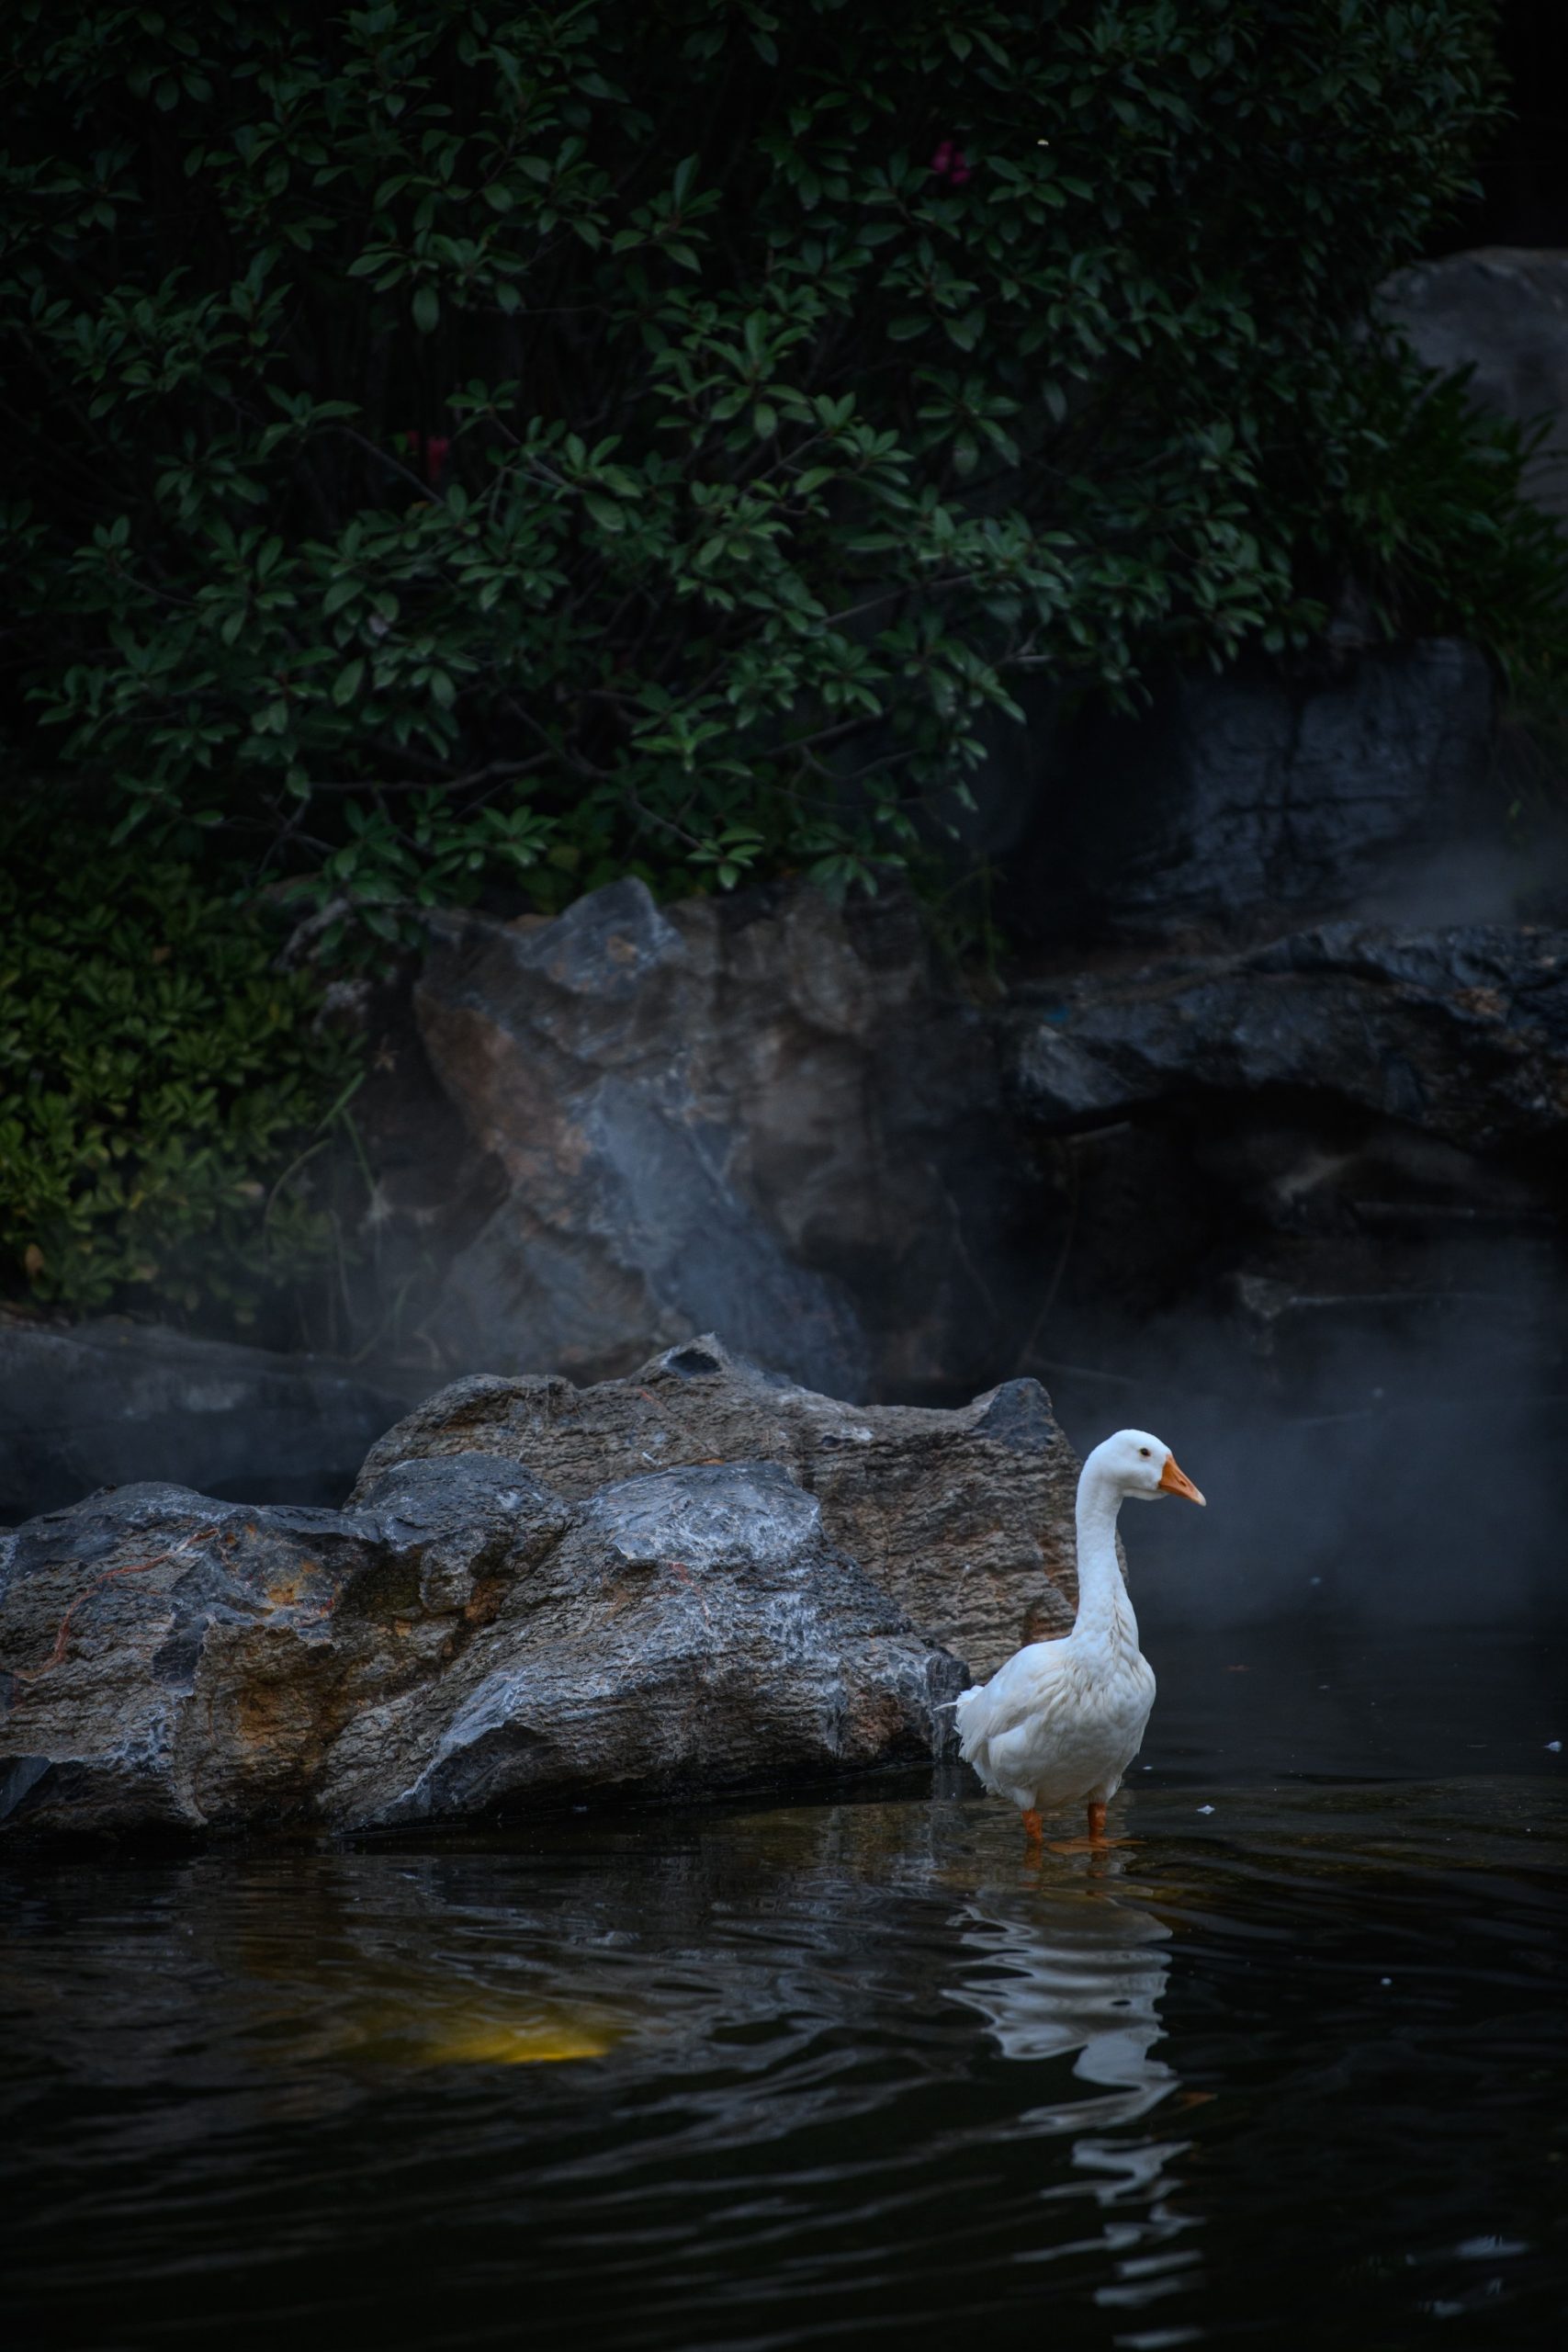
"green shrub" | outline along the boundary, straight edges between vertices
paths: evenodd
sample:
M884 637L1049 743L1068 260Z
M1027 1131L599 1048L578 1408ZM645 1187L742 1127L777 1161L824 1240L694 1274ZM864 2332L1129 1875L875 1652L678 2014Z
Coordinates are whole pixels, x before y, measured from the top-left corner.
M1563 603L1568 594L1568 550L1556 520L1519 494L1520 476L1549 424L1528 428L1471 409L1468 373L1439 379L1418 369L1406 353L1371 354L1348 399L1339 391L1324 501L1303 515L1303 540L1332 563L1348 539L1355 548L1357 581L1381 626L1392 634L1414 613L1429 627L1490 645L1517 691L1551 690L1562 680L1568 641Z
M357 1054L350 1041L311 1022L321 1002L320 983L274 969L277 937L187 865L139 846L109 852L96 831L39 822L0 829L0 1294L85 1308L157 1300L193 1310L216 1301L243 1322L271 1288L310 1267L333 1243L330 1224L299 1178L353 1084Z
M1416 248L1464 183L1468 149L1495 107L1489 0L1055 0L954 10L950 0L598 0L598 5L179 0L150 9L18 0L8 16L0 284L12 494L3 523L11 674L62 759L103 793L118 823L224 828L265 875L297 876L322 906L396 937L419 906L508 878L543 907L626 869L684 888L782 866L838 886L910 848L918 809L978 756L976 721L1032 673L1123 689L1151 657L1301 642L1348 573L1374 572L1391 626L1469 626L1505 657L1533 658L1551 550L1520 539L1515 467L1422 447L1420 371L1354 337L1382 273ZM1420 528L1378 511L1375 447L1412 450Z

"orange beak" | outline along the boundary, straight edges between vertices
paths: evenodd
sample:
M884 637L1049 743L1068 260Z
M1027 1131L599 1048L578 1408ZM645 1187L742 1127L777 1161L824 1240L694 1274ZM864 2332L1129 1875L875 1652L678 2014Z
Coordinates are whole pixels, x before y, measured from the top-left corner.
M1168 1455L1160 1476L1159 1487L1161 1491L1183 1497L1201 1506L1206 1504L1204 1496L1178 1466L1173 1455Z

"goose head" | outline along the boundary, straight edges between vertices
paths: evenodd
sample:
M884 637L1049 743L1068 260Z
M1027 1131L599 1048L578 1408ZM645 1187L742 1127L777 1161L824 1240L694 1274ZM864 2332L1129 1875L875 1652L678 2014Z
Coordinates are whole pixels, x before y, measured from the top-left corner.
M1147 1431L1130 1429L1116 1432L1095 1448L1085 1462L1083 1476L1086 1483L1092 1475L1124 1498L1154 1501L1174 1494L1201 1506L1206 1499L1177 1464L1168 1445Z

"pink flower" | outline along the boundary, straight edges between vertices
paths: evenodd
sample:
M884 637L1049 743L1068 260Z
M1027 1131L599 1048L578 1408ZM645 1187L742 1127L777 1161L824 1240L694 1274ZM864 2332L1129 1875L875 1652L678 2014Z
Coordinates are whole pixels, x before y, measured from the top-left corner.
M951 139L943 139L932 157L930 169L935 175L948 178L953 187L963 187L972 175L971 167L964 152Z
M402 447L416 462L420 462L425 480L433 488L438 485L451 446L449 436L434 435L423 436L415 429L401 434L399 437Z

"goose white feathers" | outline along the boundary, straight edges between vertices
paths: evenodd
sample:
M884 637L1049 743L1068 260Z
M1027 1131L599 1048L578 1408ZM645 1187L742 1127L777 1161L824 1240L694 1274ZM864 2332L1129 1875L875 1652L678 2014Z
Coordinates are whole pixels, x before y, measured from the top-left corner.
M1043 1838L1042 1814L1086 1807L1091 1845L1103 1842L1105 1811L1141 1746L1156 1690L1153 1671L1140 1652L1137 1623L1116 1552L1116 1525L1122 1500L1182 1496L1201 1506L1205 1498L1177 1464L1168 1446L1145 1430L1122 1430L1096 1447L1084 1463L1077 1495L1077 1614L1067 1637L1029 1645L1011 1657L987 1682L963 1692L954 1711L964 1755L990 1791L1018 1805L1032 1846Z

